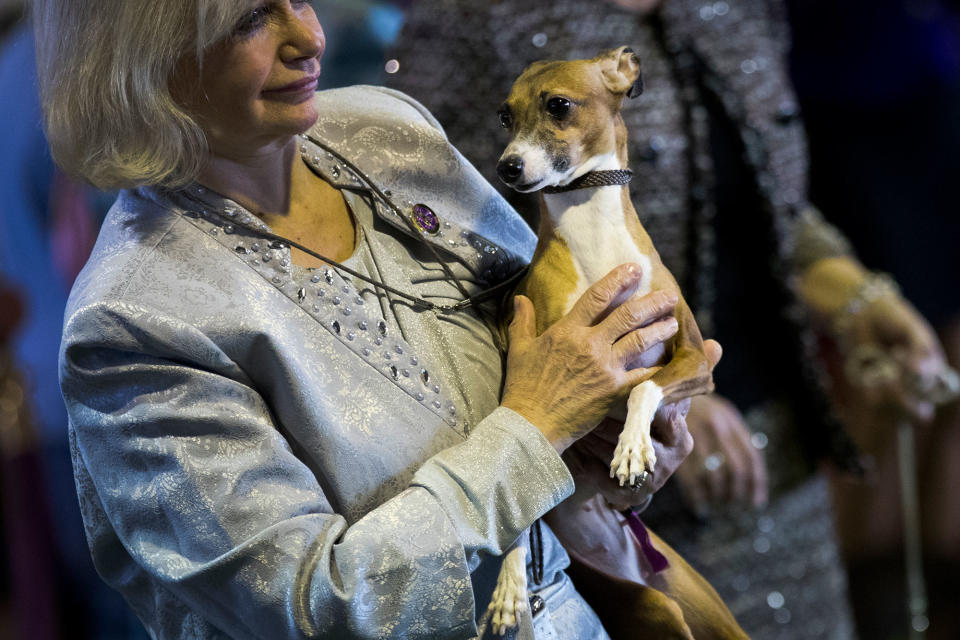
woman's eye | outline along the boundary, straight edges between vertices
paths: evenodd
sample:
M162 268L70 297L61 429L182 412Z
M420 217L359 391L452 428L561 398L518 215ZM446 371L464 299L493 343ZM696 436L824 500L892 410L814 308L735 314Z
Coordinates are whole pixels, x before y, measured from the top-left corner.
M560 97L554 97L547 100L546 110L552 117L561 119L568 115L571 107L571 103L568 99Z
M261 6L251 11L239 21L235 27L233 32L235 36L243 36L248 35L263 26L270 11L269 6Z
M501 128L509 129L512 125L513 120L511 115L509 111L505 110L499 110L498 113L499 120Z

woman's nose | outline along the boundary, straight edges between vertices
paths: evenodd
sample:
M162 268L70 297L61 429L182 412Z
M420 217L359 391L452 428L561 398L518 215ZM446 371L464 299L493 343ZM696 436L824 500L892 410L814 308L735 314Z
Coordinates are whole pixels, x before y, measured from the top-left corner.
M300 59L309 59L321 56L325 48L325 35L311 7L306 4L306 9L298 13L291 14L286 26L285 40L280 51L281 57L286 61L294 61Z

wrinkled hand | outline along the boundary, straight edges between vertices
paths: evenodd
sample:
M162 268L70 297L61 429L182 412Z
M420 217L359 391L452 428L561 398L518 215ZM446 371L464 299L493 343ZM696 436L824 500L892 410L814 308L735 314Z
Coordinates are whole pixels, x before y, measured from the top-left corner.
M845 371L849 384L847 391L855 395L851 400L881 409L887 409L924 423L932 418L937 404L943 400L943 395L952 383L942 349L932 329L923 317L902 296L890 295L872 301L846 322L845 335L840 336L845 344Z
M616 268L586 291L566 315L540 335L536 336L536 321L532 303L524 296L515 297L515 316L509 328L509 347L502 405L519 413L539 429L560 453L596 426L616 402L625 398L631 389L654 374L659 367L627 369L644 351L674 336L677 330L677 322L672 312L678 300L675 293L655 292L640 298L633 296L641 275L637 264L625 264Z
M710 507L726 504L746 504L758 507L765 505L768 498L768 482L764 457L751 443L750 434L743 417L734 405L717 394L694 397L687 418L687 424L694 441L694 448L687 460L676 472L678 482L695 512L700 513L708 511Z

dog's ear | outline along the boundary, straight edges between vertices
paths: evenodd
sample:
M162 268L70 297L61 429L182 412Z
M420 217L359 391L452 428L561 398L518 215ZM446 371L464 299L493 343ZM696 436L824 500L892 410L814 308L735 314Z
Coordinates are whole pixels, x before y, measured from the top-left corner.
M643 91L643 83L639 59L631 47L624 46L601 52L596 59L602 64L602 76L605 84L610 91L632 98L639 96Z

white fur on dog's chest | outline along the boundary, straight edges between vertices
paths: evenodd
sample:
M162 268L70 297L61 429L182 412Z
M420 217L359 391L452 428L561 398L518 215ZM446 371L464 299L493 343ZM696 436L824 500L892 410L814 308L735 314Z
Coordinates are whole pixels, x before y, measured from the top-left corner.
M652 265L648 256L640 251L627 227L622 205L620 187L610 186L581 191L544 195L547 209L553 221L556 234L568 245L577 275L577 282L566 302L565 311L569 311L580 296L593 284L619 265L630 262L638 263L643 273L636 294L641 297L650 291L652 276Z

